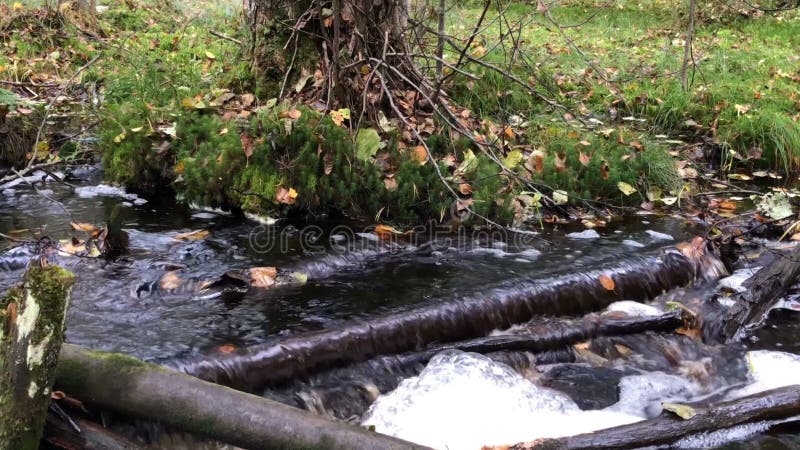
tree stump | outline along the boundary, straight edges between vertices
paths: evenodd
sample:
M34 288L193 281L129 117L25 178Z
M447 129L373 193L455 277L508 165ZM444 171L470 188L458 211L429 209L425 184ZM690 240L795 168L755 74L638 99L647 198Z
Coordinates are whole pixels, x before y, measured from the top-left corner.
M64 324L70 293L75 275L57 266L37 267L29 268L21 286L13 288L0 300L0 449L18 450L37 449L45 421L60 348L64 337Z

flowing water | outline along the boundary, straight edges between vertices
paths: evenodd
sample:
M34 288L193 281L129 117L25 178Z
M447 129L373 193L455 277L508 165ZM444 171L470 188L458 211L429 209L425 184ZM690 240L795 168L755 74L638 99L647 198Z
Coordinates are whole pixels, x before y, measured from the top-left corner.
M65 182L41 181L43 173L30 177L38 192L24 182L0 187L0 233L26 238L67 239L81 234L70 227L70 221L100 225L118 215L129 236L130 252L114 261L54 253L52 257L78 274L67 322L67 341L88 347L126 353L151 361L168 364L189 358L213 359L237 349L406 309L499 292L516 284L647 261L668 246L703 232L701 227L678 218L644 216L615 221L591 234L569 227L534 236L526 233L484 233L458 234L422 232L380 240L372 229L346 221L321 218L311 227L285 221L272 225L218 211L193 209L175 201L172 195L143 198L103 185L97 167L74 167L62 174ZM390 362L365 362L341 372L266 391L266 396L326 413L319 396L348 397L346 376L370 380L361 384L359 408L344 408L333 415L372 424L382 431L442 448L471 448L589 430L634 421L657 413L652 406L665 400L686 401L709 395L710 391L724 389L737 377L717 377L715 382L700 387L692 377L666 371L622 371L614 378L620 385L616 404L582 411L583 401L543 386L548 382L520 374L544 362L574 361L574 355L489 355L485 356L446 351L426 364L424 360L389 371ZM799 352L800 320L792 311L782 309L749 345L753 349ZM18 282L29 258L46 243L4 249L0 239L0 293ZM278 268L278 283L269 289L241 289L236 277L223 277L227 272L269 265ZM791 425L782 424L754 440L765 448L790 448L800 444ZM734 436L749 436L770 427L764 425L685 441L683 446L724 445ZM773 367L794 367L795 360L755 353L758 361L774 361ZM178 233L204 229L211 233L203 240L176 240ZM714 364L744 367L744 349L729 363L713 358ZM762 385L786 385L786 380L763 381L752 375ZM544 423L533 437L527 423ZM453 423L470 432L447 431ZM207 280L218 281L211 289L202 289ZM379 400L363 415L376 396Z

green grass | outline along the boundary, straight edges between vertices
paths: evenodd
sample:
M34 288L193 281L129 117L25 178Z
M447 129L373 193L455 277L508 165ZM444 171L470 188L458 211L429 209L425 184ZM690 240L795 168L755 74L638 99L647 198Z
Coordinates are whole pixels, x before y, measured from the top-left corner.
M685 121L692 120L702 127L701 132L712 137L728 151L746 154L751 147L761 147L764 155L758 164L787 171L800 168L800 134L798 121L800 84L797 80L800 57L800 14L794 11L755 18L743 18L735 14L724 15L723 19L699 24L694 48L699 67L693 75L689 92L682 91L677 73L681 66L686 23L684 6L663 2L618 1L604 8L601 2L572 0L553 5L552 17L561 25L580 24L598 11L593 18L579 27L562 30L575 44L570 44L542 14L535 14L535 3L513 5L506 11L512 23L518 19L529 20L521 34L521 54L538 65L532 71L532 65L518 62L510 68L521 80L535 80L533 87L575 111L589 111L608 123L617 126L607 115L612 103L617 107L619 117L630 115L646 119L651 133L686 134ZM457 86L453 91L457 99L482 114L507 116L520 113L534 118L543 106L522 89L473 63L467 69L484 79L475 82L472 91ZM453 10L448 18L450 34L466 36L480 13L481 5L468 3L466 7ZM489 47L506 27L494 22L476 41L475 47ZM505 68L509 67L505 51L493 50L484 59ZM497 92L512 92L507 102L500 101ZM453 61L459 56L451 50L446 59ZM587 74L589 67L603 72L601 77L593 70ZM498 15L495 11L489 14L488 21Z

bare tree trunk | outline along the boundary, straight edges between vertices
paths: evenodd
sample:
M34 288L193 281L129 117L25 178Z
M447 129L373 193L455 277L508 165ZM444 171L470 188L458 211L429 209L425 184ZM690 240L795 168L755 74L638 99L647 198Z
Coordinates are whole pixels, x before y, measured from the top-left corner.
M404 91L412 88L430 92L430 85L413 62L406 40L408 13L406 0L337 0L331 3L314 0L291 2L284 0L251 0L246 4L251 34L251 52L253 71L262 94L272 97L288 94L297 95L290 87L294 86L301 75L306 76L319 70L323 77L323 84L310 89L304 95L318 100L329 108L348 107L357 115L364 111L372 118L372 114L386 104L385 91Z
M64 336L64 322L74 276L69 272L58 267L31 267L25 275L23 285L10 290L0 302L0 449L28 450L38 448L52 389L59 352Z

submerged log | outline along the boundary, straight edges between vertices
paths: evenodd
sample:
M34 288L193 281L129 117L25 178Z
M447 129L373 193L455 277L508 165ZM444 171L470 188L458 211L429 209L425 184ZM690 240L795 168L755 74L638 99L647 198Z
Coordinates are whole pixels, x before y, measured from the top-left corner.
M669 412L664 412L656 418L621 426L569 437L554 439L545 439L498 448L517 450L555 450L622 449L673 444L682 438L693 434L727 428L742 424L760 421L781 419L800 414L800 384L763 392L739 399L693 410L694 416L684 420Z
M693 282L697 266L707 265L705 259L716 258L708 254L701 255L702 261L675 251L667 251L660 257L634 258L626 264L604 270L563 276L551 280L518 282L508 287L493 290L483 295L450 302L428 305L365 321L358 322L338 328L294 336L213 359L183 361L175 363L180 369L199 378L250 392L256 392L268 386L306 375L318 369L362 361L376 356L421 350L432 342L450 342L484 336L496 329L502 329L528 320L537 315L560 315L577 314L598 310L619 299L649 299L666 290ZM614 281L614 289L606 289L599 281L600 275L606 275Z
M681 312L675 311L656 316L615 319L593 316L588 316L574 323L547 319L531 325L531 329L523 334L510 334L491 336L460 342L433 347L424 351L431 356L441 351L453 349L469 352L482 353L501 351L525 351L538 352L555 349L602 336L618 336L639 333L646 331L664 331L673 330L683 325Z
M357 427L332 421L276 402L197 379L188 375L144 362L135 358L112 353L94 352L65 343L62 348L57 373L57 386L62 390L86 402L133 417L156 421L170 427L246 448L316 448L339 449L374 448L387 449L420 449L424 447Z
M724 338L729 341L741 336L743 332L762 323L770 309L800 277L800 245L783 255L779 255L773 263L763 268L744 283L744 291L736 296L736 302L724 316L722 333Z
M56 266L43 267L31 267L25 275L22 286L11 289L0 301L0 449L38 449L48 409L59 351L64 337L64 324L70 293L74 279L73 274Z

